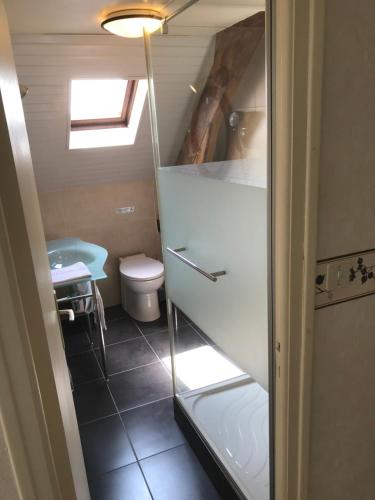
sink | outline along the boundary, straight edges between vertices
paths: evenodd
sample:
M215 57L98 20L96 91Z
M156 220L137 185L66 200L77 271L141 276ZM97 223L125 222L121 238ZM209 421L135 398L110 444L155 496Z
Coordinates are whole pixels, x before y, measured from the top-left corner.
M47 241L47 249L50 267L52 269L62 268L78 262L83 262L88 268L92 275L91 280L99 280L107 277L103 270L108 254L106 249L98 245L87 242L77 238L64 238L60 239Z
M49 261L51 269L64 267L76 262L82 262L86 264L86 265L91 263L95 260L95 256L89 252L84 250L53 250L48 253Z

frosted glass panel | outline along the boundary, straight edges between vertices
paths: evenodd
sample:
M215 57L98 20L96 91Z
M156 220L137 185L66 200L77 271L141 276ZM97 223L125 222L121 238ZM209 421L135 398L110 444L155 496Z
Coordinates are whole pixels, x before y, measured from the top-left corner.
M168 294L171 300L219 347L244 371L249 374L264 387L268 387L267 280L267 190L263 187L241 184L190 174L181 167L159 169L160 204L163 227L164 256L167 275ZM218 278L218 282L212 282L166 251L166 246L174 249L186 247L186 251L181 253L208 272L226 270L226 275Z

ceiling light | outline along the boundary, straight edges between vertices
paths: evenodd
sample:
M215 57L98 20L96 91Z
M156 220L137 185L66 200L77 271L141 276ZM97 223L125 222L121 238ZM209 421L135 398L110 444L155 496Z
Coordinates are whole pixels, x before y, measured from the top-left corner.
M147 9L134 9L132 10L128 9L114 12L108 15L101 24L102 28L118 36L133 38L142 37L144 30L148 33L152 33L161 27L163 18L158 12Z

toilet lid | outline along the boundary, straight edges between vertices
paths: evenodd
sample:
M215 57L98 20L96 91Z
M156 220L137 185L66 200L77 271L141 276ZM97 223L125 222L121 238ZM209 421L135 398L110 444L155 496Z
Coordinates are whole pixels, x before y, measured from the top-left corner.
M120 273L129 279L143 281L155 279L163 275L164 271L164 267L162 263L154 259L147 257L143 254L139 255L133 256L122 259L120 266Z

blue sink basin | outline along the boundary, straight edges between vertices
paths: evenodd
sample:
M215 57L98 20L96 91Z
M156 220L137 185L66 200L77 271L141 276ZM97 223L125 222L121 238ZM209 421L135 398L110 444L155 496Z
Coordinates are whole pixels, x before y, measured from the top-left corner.
M108 254L107 250L104 248L94 244L86 242L77 238L63 238L65 239L52 240L48 241L47 246L50 268L55 269L62 268L78 262L83 262L88 268L92 275L90 279L95 280L105 279L107 276L104 272L103 267L106 261Z

